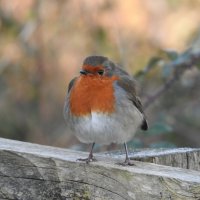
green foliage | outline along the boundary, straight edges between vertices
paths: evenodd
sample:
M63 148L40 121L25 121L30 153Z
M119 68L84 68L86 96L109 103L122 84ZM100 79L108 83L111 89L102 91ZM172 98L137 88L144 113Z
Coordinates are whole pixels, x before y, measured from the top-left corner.
M99 43L103 43L104 44L105 43L107 39L107 34L105 29L104 31L104 28L100 26L99 26L95 28L94 33L96 38Z
M144 145L141 140L142 139L136 138L134 138L134 139L128 142L127 144L129 148L140 148L144 147Z
M200 62L195 65L200 69Z
M173 61L177 59L179 55L175 50L163 49L161 51L160 49L160 54L163 55L163 59L165 56L169 61Z
M5 14L1 9L0 7L0 26L1 34L2 34L6 37L11 37L16 36L19 32L21 28L21 26L15 19L10 16Z
M135 75L137 77L143 76L147 74L154 68L157 66L158 62L162 60L162 58L158 57L152 57L149 61L145 68L142 70L138 71Z
M165 49L161 49L158 51L158 55L151 58L150 59L148 62L148 63L144 69L139 71L136 73L136 77L140 78L141 77L147 76L153 70L159 67L160 69L161 67L161 77L165 79L172 75L174 69L167 63L172 62L178 59L179 58L179 54L176 51L172 50Z
M199 59L199 54L195 53L200 51L194 49L190 48L180 54L173 50L160 50L158 56L159 57L154 57L150 59L145 69L137 73L137 77L143 77L143 85L149 84L148 79L152 78L149 75L151 71L157 72L153 74L155 79L155 74L159 77L162 77L164 86L159 88L161 89L158 93L154 92L152 96L156 97L156 100L163 92L163 96L166 92L166 96L162 100L162 106L157 111L159 116L160 110L167 109L171 110L172 105L175 110L177 109L172 104L176 98L179 104L175 104L179 107L182 103L186 102L185 98L181 100L181 96L178 96L178 93L171 93L173 94L168 93L167 89L171 87L176 90L178 89L173 86L174 80L178 81L184 73L186 71L189 69L192 70L194 65L198 66L199 62L195 61ZM158 121L150 126L149 129L146 133L147 137L158 136L167 135L173 135L175 131L174 128L164 121L162 120ZM149 145L152 147L171 147L175 146L172 141L162 141L164 142L152 143ZM188 114L188 122L190 121L195 122L192 124L198 128L194 119ZM181 119L183 118L181 115L177 118ZM189 81L192 85L193 82L190 79ZM164 114L168 115L167 110ZM186 90L183 89L183 90L186 95ZM192 111L193 115L196 112ZM186 81L183 78L182 81ZM188 100L190 97L188 95ZM194 89L195 96L196 94ZM149 99L152 100L152 98ZM191 89L190 92L191 94Z
M155 123L151 126L150 127L145 133L149 135L154 135L167 134L171 133L173 130L173 128L169 125L163 122L157 122Z

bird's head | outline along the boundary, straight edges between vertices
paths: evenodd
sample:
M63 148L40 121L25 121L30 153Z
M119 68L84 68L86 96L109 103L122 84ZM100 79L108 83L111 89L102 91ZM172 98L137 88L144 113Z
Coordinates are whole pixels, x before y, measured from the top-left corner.
M86 58L83 63L82 69L80 70L80 74L84 76L95 76L99 77L110 76L112 75L112 68L114 67L107 57L99 56L90 56Z

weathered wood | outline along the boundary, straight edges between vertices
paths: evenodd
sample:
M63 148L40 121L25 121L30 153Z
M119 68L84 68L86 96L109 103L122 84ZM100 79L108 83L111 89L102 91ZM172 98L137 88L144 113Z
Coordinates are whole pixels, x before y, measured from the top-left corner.
M49 200L53 199L57 200L74 199L103 199L124 200L137 199L141 200L152 199L160 199L164 200L171 199L196 200L200 199L200 171L179 168L138 161L134 161L135 166L131 167L124 167L117 164L122 158L113 158L113 156L105 156L96 154L96 158L100 161L89 164L90 165L80 162L76 162L77 158L86 157L87 153L39 145L4 139L0 139L0 199L19 200ZM199 160L193 159L195 163L199 167ZM176 150L172 152L175 154ZM197 149L195 151L200 152Z
M161 148L161 149L142 149L137 150L129 149L130 154L129 154L131 159L140 161L153 163L163 165L175 167L178 167L186 169L190 169L200 171L200 148L175 148L169 149L165 148ZM108 152L104 154L107 155L117 158L123 158L125 154L121 151L115 151L111 152Z

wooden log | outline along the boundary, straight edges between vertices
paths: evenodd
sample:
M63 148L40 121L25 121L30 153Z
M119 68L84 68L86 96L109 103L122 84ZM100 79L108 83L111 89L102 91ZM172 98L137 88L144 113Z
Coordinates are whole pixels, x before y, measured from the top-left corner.
M200 148L170 148L172 149L166 148L162 148L158 149L139 149L137 150L129 149L130 154L129 154L131 159L145 162L149 162L168 166L184 168L185 169L190 169L200 171ZM114 151L112 152L107 152L103 154L110 156L111 156L115 158L123 158L124 156L122 151Z
M116 164L124 159L119 156L112 156L100 154L94 154L99 161L88 164L75 161L81 157L86 157L88 153L28 143L5 139L0 139L0 199L13 200L49 200L53 199L57 200L74 199L92 199L126 200L137 199L141 200L158 199L166 200L175 199L187 200L200 199L200 172L196 169L199 169L199 155L200 149L189 150L184 153L197 152L195 159L192 157L194 164L196 170L174 167L139 161L134 161L135 166L125 167ZM174 149L171 153L173 155L180 151L179 149ZM155 151L155 156L150 157L159 157ZM144 154L148 154L149 150L146 150ZM187 159L192 158L188 155ZM179 160L179 157L174 156Z

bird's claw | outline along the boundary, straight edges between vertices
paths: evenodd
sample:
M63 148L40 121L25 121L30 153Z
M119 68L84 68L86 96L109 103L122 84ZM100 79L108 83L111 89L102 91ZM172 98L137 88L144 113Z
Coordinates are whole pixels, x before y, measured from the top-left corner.
M88 165L90 162L94 162L98 160L93 157L89 157L87 158L80 158L76 160L78 161L82 161L87 163Z
M130 159L126 159L123 163L118 163L119 165L124 166L134 166L136 165L132 162L131 161Z

